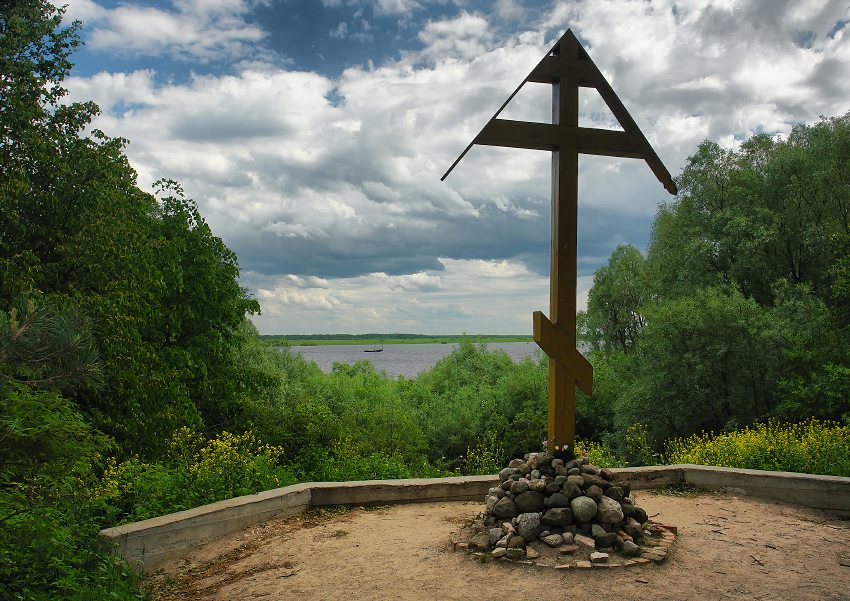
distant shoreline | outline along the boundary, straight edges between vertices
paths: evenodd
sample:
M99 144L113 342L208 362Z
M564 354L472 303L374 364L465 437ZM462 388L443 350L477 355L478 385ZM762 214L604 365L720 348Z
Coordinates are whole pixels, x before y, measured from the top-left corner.
M529 342L534 341L531 335L430 335L408 334L369 334L361 335L329 334L327 335L260 335L260 339L270 345L314 346L329 345L370 345L374 346L400 344L458 344L463 340L480 343Z

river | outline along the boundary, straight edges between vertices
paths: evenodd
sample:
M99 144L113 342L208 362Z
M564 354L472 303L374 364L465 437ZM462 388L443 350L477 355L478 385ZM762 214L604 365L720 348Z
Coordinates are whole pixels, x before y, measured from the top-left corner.
M402 375L409 378L415 377L419 373L432 367L442 358L450 353L458 345L454 344L389 344L383 346L383 352L363 352L368 349L372 349L372 345L338 345L292 346L290 351L298 353L308 360L316 362L323 371L330 372L334 362L350 364L363 359L371 361L377 371L384 371L391 376ZM533 354L540 348L533 342L510 342L506 343L488 343L487 348L504 350L515 362Z

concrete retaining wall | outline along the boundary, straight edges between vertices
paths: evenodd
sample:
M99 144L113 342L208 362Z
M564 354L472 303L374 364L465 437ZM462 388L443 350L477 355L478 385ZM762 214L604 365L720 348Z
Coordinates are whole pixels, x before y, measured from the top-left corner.
M181 512L103 530L101 536L105 544L143 571L152 571L213 539L274 517L282 517L299 513L311 507L350 505L357 506L439 501L482 500L488 489L498 481L498 476L471 476L466 477L327 483L304 483L227 500ZM613 469L616 481L630 481L633 489L644 489L685 482L710 490L727 489L731 492L833 511L850 513L850 478L690 465L672 465Z

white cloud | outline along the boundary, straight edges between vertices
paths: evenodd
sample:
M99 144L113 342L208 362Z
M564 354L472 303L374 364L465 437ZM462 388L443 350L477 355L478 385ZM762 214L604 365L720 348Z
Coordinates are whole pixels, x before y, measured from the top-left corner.
M418 36L424 48L376 66L352 67L334 77L248 61L226 75L195 75L185 82L161 82L152 70L101 74L67 81L74 99L95 99L105 111L95 125L112 135L131 139L127 152L144 186L161 177L180 179L216 232L239 254L244 284L257 291L265 312L258 322L263 332L373 331L522 332L529 329L531 311L548 307L550 158L545 152L475 147L444 184L439 177L568 24L573 27L674 176L701 140L710 138L733 144L755 131L788 132L792 124L848 111L850 47L845 29L827 35L848 12L832 3L676 1L653 1L560 3L541 17L538 27L499 39L490 24L492 16L461 11L448 18L426 22ZM579 304L584 304L594 270L620 242L644 245L657 203L669 198L643 162L582 156L580 164L579 231ZM244 2L179 4L165 17L185 15L192 5L201 23L227 30L217 15L230 14L238 24ZM544 120L549 110L550 90L534 85L503 116ZM582 95L583 122L599 127L614 126L596 97ZM100 15L102 27L118 24L115 11L78 1L70 9ZM801 29L816 33L809 49L796 45Z
M268 34L260 28L245 21L244 17L256 4L247 0L173 0L171 9L129 4L123 4L113 8L106 8L91 0L70 0L69 17L83 19L90 31L85 43L93 49L115 52L126 55L169 56L174 59L207 61L224 58L235 59L266 52L256 46Z

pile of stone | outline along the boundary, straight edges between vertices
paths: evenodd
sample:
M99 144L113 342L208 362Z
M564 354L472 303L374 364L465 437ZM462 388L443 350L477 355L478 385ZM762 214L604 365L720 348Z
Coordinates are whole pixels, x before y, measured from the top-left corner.
M488 491L482 529L471 545L481 551L488 551L495 557L518 559L537 555L528 545L539 540L548 547L557 548L563 553L587 552L591 561L605 561L611 552L618 552L628 557L641 555L640 544L645 535L643 525L649 520L646 512L633 504L629 482L616 482L611 471L594 466L587 458L565 461L545 452L527 454L524 459L514 459L499 473L500 483Z

